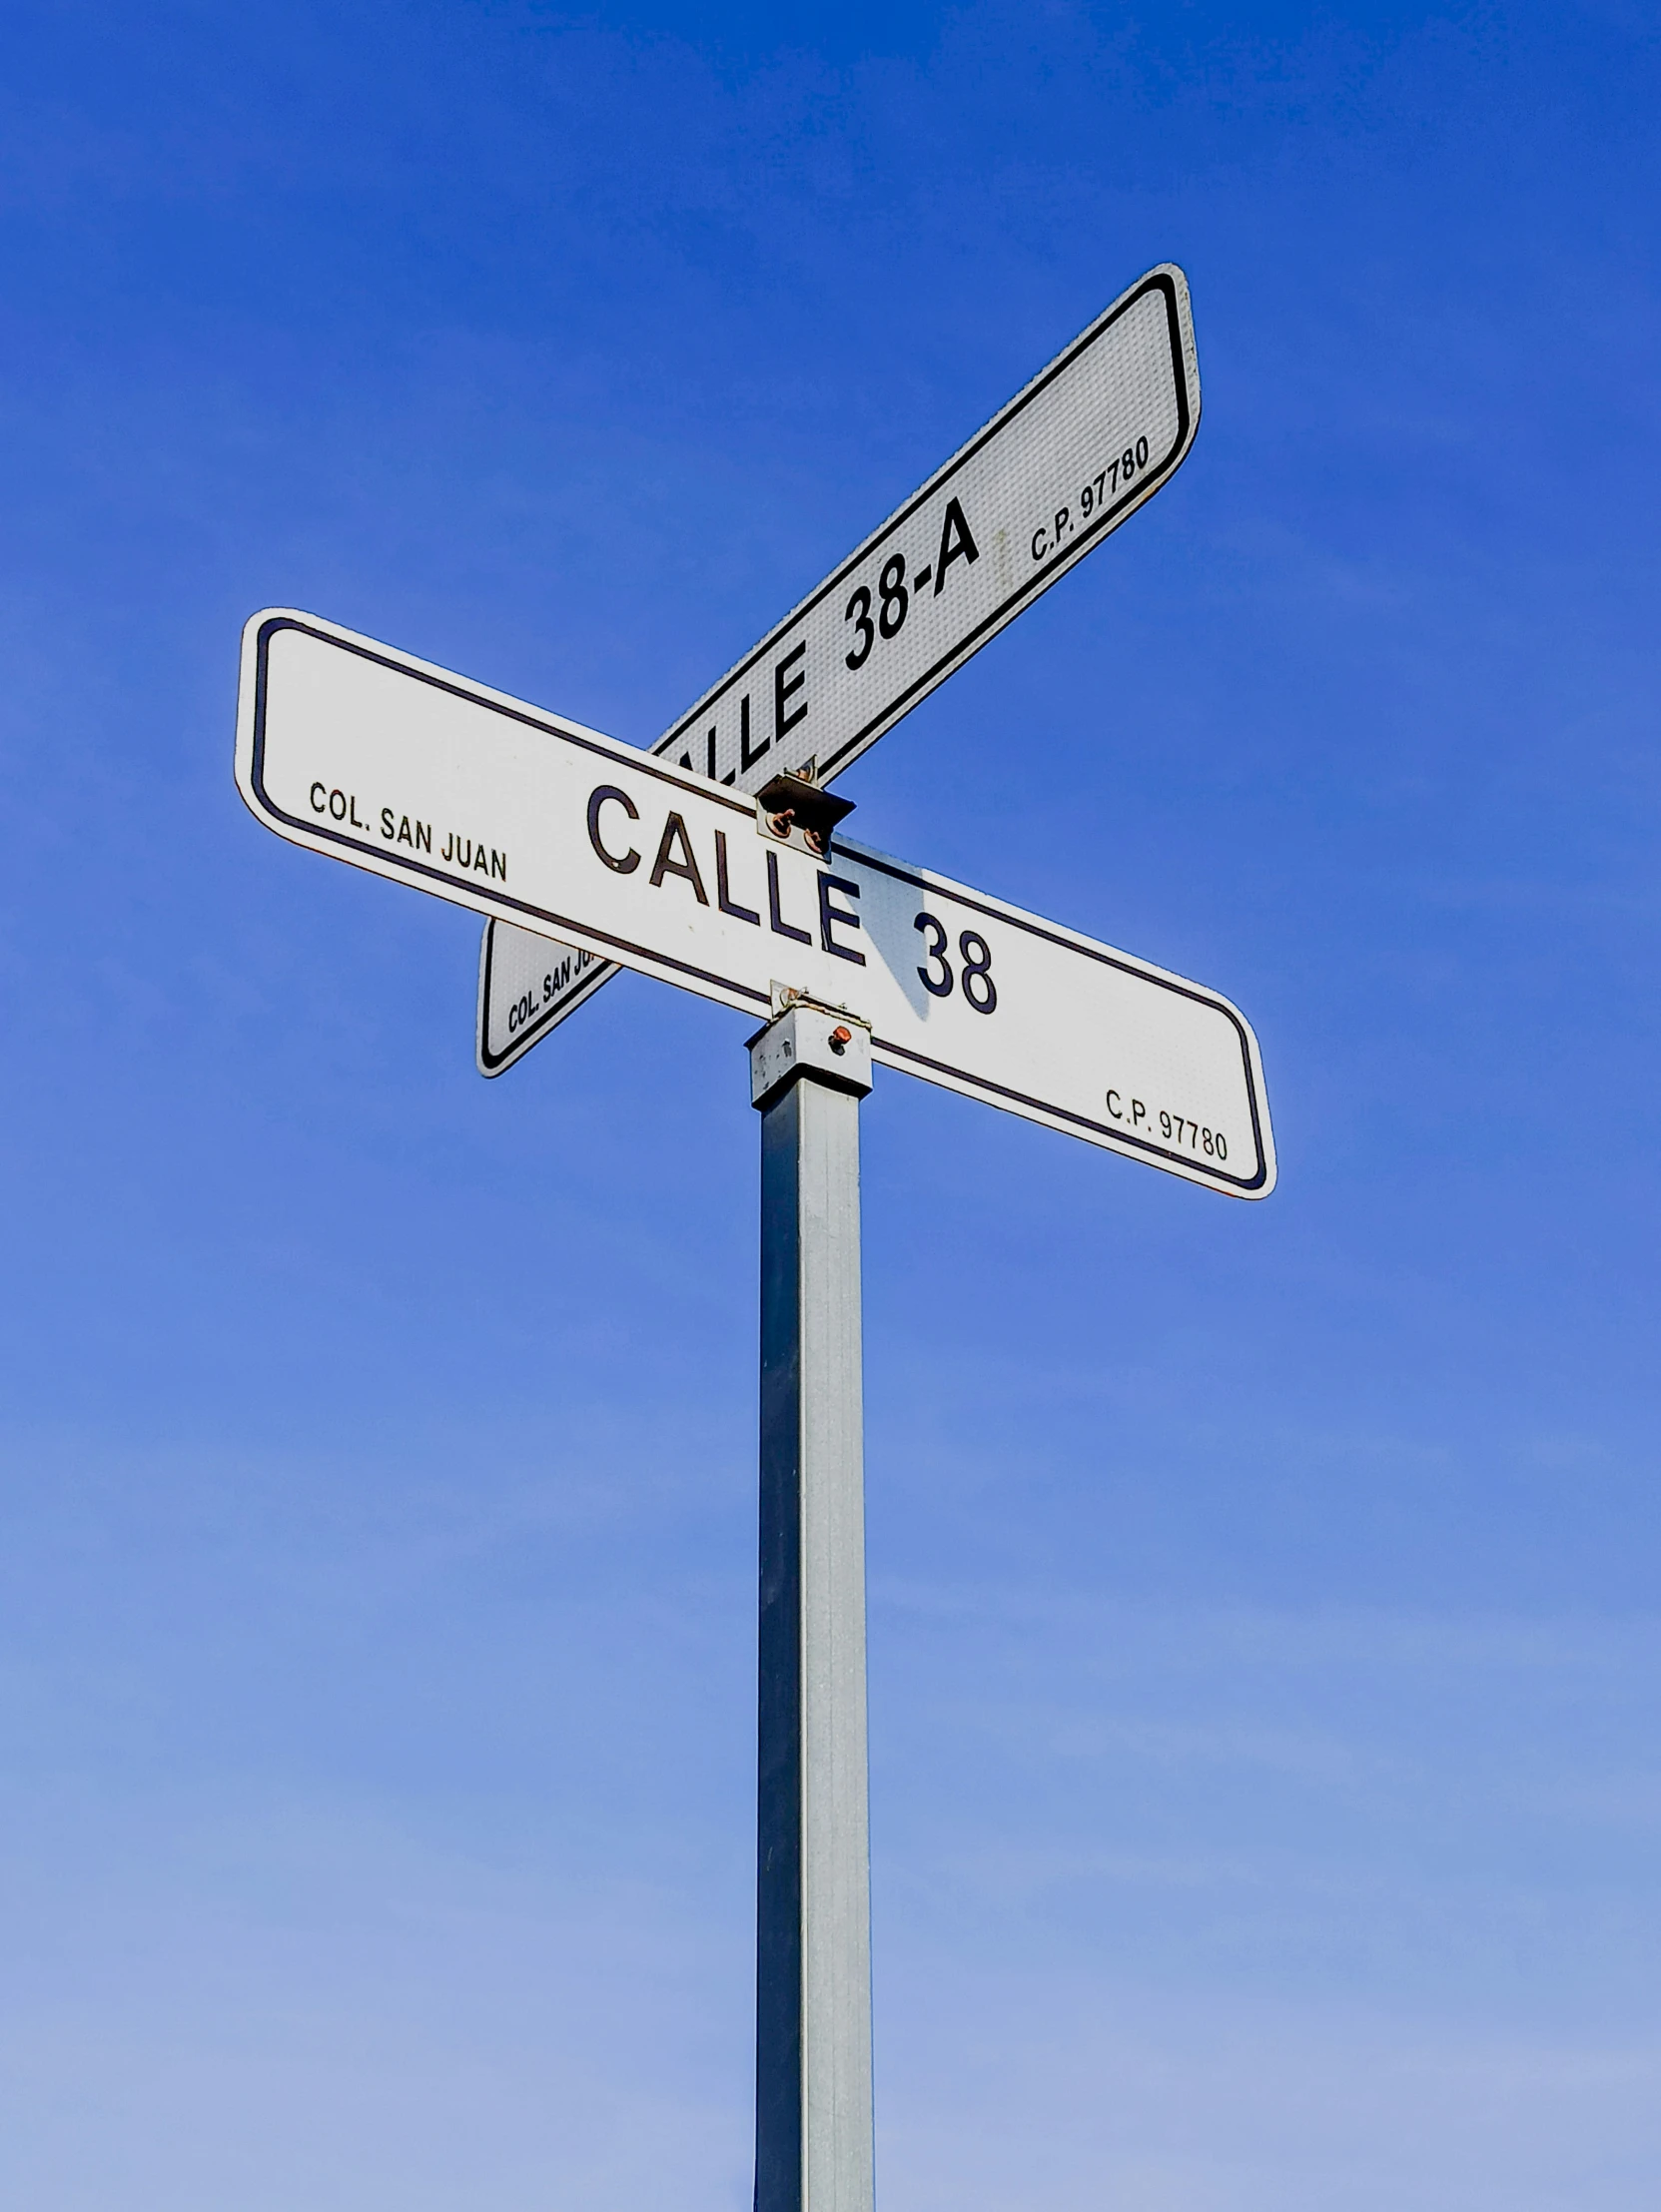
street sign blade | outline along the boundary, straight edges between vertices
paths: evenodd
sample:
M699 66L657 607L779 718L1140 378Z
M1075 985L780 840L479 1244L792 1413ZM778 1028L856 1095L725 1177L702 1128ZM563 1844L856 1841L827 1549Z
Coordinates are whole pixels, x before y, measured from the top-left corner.
M619 972L618 965L559 941L491 918L486 921L480 947L476 1054L479 1073L489 1078L500 1074L545 1033Z
M870 1028L874 1060L1237 1196L1263 1196L1275 1177L1257 1043L1240 1013L1217 994L1004 902L840 838L823 855L771 835L752 797L309 615L269 609L246 629L236 757L239 787L256 815L285 839L578 948L765 1020L785 990L853 1015Z
M836 775L1167 482L1190 449L1199 419L1200 392L1188 287L1181 270L1168 264L1150 272L1099 317L726 675L652 748L726 783L766 760L766 772L812 760L822 782Z
M728 786L753 791L778 770L812 762L821 783L838 774L1168 482L1192 446L1201 408L1190 296L1184 272L1169 263L1152 270L1120 297L719 681L651 749ZM478 1060L482 1073L500 1074L605 981L585 976L507 1033L514 1001L480 998ZM481 956L481 976L498 980L545 955L503 949L504 924Z
M542 938L515 925L493 918L485 922L480 947L475 1026L475 1062L479 1074L489 1079L501 1076L617 973L618 963L601 963L601 973L590 967L582 972L580 989L558 981L569 956L574 976L577 948ZM533 998L530 1007L521 1003L527 986Z

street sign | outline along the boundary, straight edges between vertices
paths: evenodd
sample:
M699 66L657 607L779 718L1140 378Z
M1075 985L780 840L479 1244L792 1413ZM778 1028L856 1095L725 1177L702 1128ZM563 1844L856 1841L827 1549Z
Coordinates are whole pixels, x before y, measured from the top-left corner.
M729 787L752 792L778 770L811 763L821 784L833 778L1160 488L1189 451L1199 419L1200 389L1187 282L1175 265L1161 265L1126 292L716 684L651 750ZM489 925L480 971L478 1066L485 1075L499 1074L608 978L589 969L558 985L563 959L511 944L509 924ZM552 977L555 987L524 1014L522 977L539 963L532 996Z
M254 813L285 838L766 1019L793 993L869 1025L873 1059L1237 1196L1262 1196L1273 1186L1273 1152L1257 1046L1241 1014L1217 994L1005 903L837 837L818 853L798 828L777 836L754 798L307 614L269 609L245 629L237 756L238 785Z

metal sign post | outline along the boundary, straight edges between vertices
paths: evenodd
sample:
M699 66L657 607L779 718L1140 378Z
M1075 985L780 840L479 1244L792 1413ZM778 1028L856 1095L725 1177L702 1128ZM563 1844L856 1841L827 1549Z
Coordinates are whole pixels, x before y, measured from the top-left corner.
M872 2212L873 2158L858 1113L871 1085L869 1039L859 1024L805 1005L785 1011L750 1041L753 1101L762 1113L756 2139L755 2212Z

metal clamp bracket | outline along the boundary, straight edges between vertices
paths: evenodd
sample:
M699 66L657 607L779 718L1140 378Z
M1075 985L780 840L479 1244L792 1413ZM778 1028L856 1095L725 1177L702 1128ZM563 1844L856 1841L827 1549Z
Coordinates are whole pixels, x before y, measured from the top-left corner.
M827 855L835 827L853 811L855 803L831 794L802 773L780 773L771 778L755 795L758 833L772 842L789 844L820 860Z
M861 1099L872 1090L870 1028L856 1017L796 999L749 1041L753 1104L759 1110L770 1106L801 1075L810 1074L820 1081Z

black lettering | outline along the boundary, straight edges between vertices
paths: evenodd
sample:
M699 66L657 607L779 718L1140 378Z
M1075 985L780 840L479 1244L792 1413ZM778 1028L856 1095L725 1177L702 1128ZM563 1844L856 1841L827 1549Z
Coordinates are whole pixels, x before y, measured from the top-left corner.
M875 641L876 630L871 618L872 596L869 586L861 585L854 591L845 611L845 620L854 622L861 641L857 648L845 655L845 665L851 670L858 670L868 659Z
M999 1004L997 988L991 974L992 952L985 939L978 932L966 931L959 936L959 950L963 965L960 972L960 987L966 1000L979 1013L990 1016Z
M432 835L430 826L417 821L415 825L415 845L416 850L430 852Z
M498 854L492 847L489 858L489 874L492 879L498 878L505 883L507 875L505 854Z
M811 932L796 928L783 921L781 914L777 853L769 849L766 854L771 929L777 934L805 944L811 943Z
M1065 506L1056 512L1053 525L1055 539L1058 546L1068 526L1069 520L1069 509Z
M369 825L360 821L356 813L356 806L355 795L349 800L351 824L355 827L361 829L366 829Z
M915 972L928 992L937 998L950 997L955 984L954 972L946 955L949 940L948 932L937 917L924 912L915 917L913 928L928 939L928 966L917 968ZM937 964L941 972L937 978L931 971Z
M660 888L666 875L676 875L689 883L699 904L707 906L708 902L690 845L684 821L678 813L671 812L667 819L649 880L653 888ZM670 856L672 848L677 842L682 858L678 860Z
M774 668L775 739L781 741L786 733L806 718L807 707L805 702L786 714L786 701L805 687L805 672L799 672L786 682L784 673L806 654L805 640L796 645Z
M1147 1108L1144 1103L1139 1100L1133 1099L1131 1103L1133 1123L1140 1124L1147 1116Z
M728 868L728 852L725 832L717 830L714 834L716 857L717 902L721 913L757 926L761 923L759 913L731 901Z
M1106 1095L1106 1101L1110 1113L1116 1118L1124 1118L1119 1102L1120 1094L1115 1090L1109 1090Z
M711 726L706 735L707 773L710 780L716 780L717 752L717 727ZM730 786L735 782L738 771L735 767L718 780L725 785Z
M345 796L339 789L330 791L328 804L331 817L339 821L346 818L347 804Z
M896 636L904 625L910 602L910 593L905 583L906 563L904 554L894 553L884 564L878 579L878 588L881 604L878 619L878 629L884 640Z
M391 808L383 807L382 812L382 835L385 841L395 841L395 831L393 814Z
M595 789L588 802L586 819L588 836L595 853L607 867L620 874L631 874L640 864L640 853L631 848L622 856L616 856L605 848L600 838L598 820L601 807L610 801L620 804L631 821L638 821L638 811L625 793L615 787L603 786Z
M750 698L745 694L740 703L740 760L742 769L747 771L770 749L771 738L763 738L761 744L752 751L750 744Z
M1047 549L1046 532L1042 525L1034 532L1031 544L1031 550L1032 558L1037 561L1042 559Z
M310 790L310 802L314 810L322 814L327 810L327 788L320 782L314 782Z
M821 872L818 877L818 892L821 945L826 952L859 965L865 965L865 955L855 950L844 947L835 942L832 934L833 926L839 924L857 931L862 927L859 917L850 910L831 906L831 894L835 890L856 901L860 896L860 888L856 883Z
M948 568L955 559L962 558L971 564L979 558L978 550L959 499L954 496L949 501L944 515L940 547L934 568L934 596L939 595L945 583ZM919 585L925 579L918 576Z

